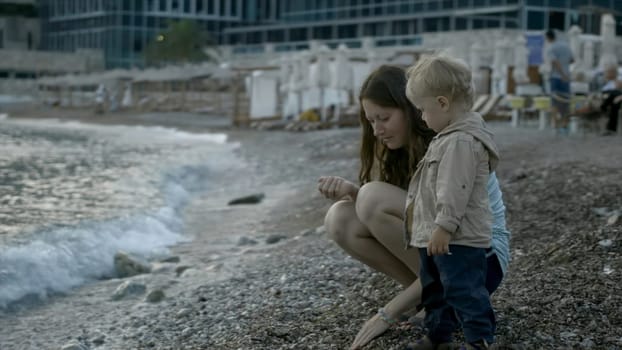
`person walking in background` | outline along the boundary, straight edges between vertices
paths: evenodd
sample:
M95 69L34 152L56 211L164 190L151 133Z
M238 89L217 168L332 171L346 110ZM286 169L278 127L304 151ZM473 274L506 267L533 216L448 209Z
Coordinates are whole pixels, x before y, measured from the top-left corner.
M601 111L606 112L608 117L608 120L605 132L604 131L603 136L607 136L615 134L617 130L620 107L622 103L622 82L619 78L617 65L607 67L604 72L604 78L606 79L607 83L603 86L602 91L604 99L601 105Z
M549 44L546 54L551 63L551 71L549 81L553 105L555 109L555 128L559 134L568 134L568 128L570 109L570 101L571 97L570 84L571 79L570 74L570 64L574 62L573 54L568 44L556 39L556 33L552 30L548 30L545 35L546 39Z

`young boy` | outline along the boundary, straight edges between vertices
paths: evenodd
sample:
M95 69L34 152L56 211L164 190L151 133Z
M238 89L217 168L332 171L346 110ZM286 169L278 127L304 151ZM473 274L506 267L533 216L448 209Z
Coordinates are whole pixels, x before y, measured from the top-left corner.
M425 324L428 335L411 346L413 350L453 349L451 334L461 323L466 339L465 349L488 349L488 344L494 341L495 317L485 285L486 267L486 257L491 245L492 221L486 189L489 173L493 171L498 161L497 148L480 114L471 112L474 96L470 69L454 59L438 56L421 57L416 64L407 71L408 80L406 90L407 98L419 108L427 125L438 133L430 144L409 185L406 210L407 223L406 234L407 244L419 249L421 263L420 276L423 289L422 303L426 310Z

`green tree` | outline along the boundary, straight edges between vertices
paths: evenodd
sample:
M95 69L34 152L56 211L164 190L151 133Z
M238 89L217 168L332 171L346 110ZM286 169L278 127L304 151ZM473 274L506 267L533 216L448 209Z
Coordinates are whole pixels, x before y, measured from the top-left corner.
M210 59L202 50L207 46L215 45L206 31L201 30L195 21L190 20L170 21L168 27L165 31L158 34L145 48L145 58L147 65L159 65L171 63L180 63L204 61Z

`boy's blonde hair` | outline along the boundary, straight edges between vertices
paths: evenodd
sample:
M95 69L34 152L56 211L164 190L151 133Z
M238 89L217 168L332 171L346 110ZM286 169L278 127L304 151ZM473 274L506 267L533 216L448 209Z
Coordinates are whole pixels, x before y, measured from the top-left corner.
M467 65L461 61L446 56L438 55L427 55L419 58L415 65L409 68L406 73L407 77L406 95L411 102L414 97L446 96L452 102L459 102L463 103L468 111L472 108L474 99L474 89L471 71Z

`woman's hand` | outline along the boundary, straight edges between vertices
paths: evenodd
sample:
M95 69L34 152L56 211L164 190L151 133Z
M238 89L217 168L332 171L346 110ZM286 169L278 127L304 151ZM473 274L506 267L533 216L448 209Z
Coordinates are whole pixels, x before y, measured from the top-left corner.
M352 183L340 177L334 176L324 176L319 178L318 183L318 189L326 198L334 200L339 200L347 196L355 197L358 187Z
M385 332L389 329L390 325L385 321L377 314L370 319L366 322L358 333L355 339L350 348L350 350L360 349L367 344L372 340Z

